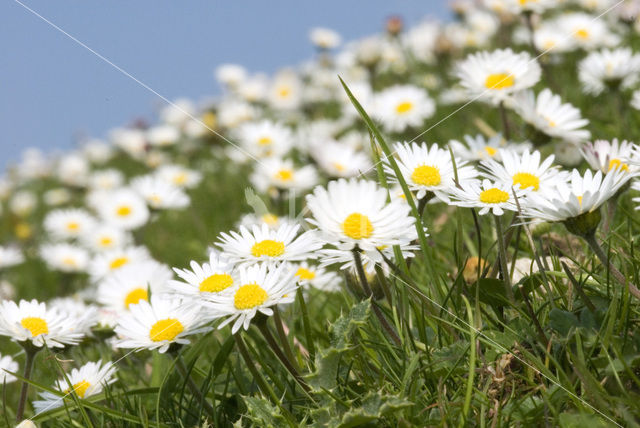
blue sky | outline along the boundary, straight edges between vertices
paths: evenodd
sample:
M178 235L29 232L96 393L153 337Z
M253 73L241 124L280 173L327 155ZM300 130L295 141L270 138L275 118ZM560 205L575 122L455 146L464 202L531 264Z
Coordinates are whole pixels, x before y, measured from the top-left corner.
M118 0L100 1L78 0L19 0L24 4L169 99L184 97L200 99L219 91L212 75L216 66L223 63L239 63L253 71L271 72L285 65L299 63L314 54L307 36L310 27L325 26L337 30L348 40L376 32L382 27L386 16L401 15L409 26L428 16L446 16L447 0L236 0L170 0ZM0 2L0 165L16 160L23 149L33 146L49 151L70 148L83 136L104 137L109 129L139 118L152 119L164 102L156 96L27 10L14 0Z

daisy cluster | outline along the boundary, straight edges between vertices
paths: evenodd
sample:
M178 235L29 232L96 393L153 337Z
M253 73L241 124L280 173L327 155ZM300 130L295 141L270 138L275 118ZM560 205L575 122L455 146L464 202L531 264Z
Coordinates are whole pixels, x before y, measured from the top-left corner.
M611 128L578 108L608 96L624 109L640 109L640 55L624 44L640 31L636 17L640 7L614 6L614 1L487 0L455 2L456 21L445 23L429 20L409 29L398 19L391 19L383 33L343 44L339 33L318 27L309 34L317 53L312 61L268 75L251 73L240 65L224 64L214 71L223 95L200 103L181 98L162 109L153 124L141 121L112 130L106 139L88 139L78 149L51 157L32 149L0 179L3 225L0 267L7 274L0 288L0 334L28 349L82 347L98 339L115 355L136 351L176 352L204 334L230 325L229 334L240 334L296 300L341 293L361 267L368 279L391 274L395 266L426 257L421 247L434 226L429 213L469 208L479 215L511 216L524 222L561 222L576 233L575 220L621 198L628 189L640 190L640 146L624 139L625 127ZM82 398L97 395L117 380L115 363L89 360L57 381L53 387L32 404L37 413L61 406L70 393ZM199 224L199 217L227 210L219 200L219 175L233 172L254 190L246 193L247 208L234 224L212 231ZM182 239L181 232L167 238L156 225L172 221L184 230L200 227L199 258L165 257L162 248ZM59 283L37 285L55 289L58 297L45 301L20 299L29 294L10 282L28 270L41 272L33 281L56 279ZM369 132L340 83L339 75L390 144L386 147ZM9 355L0 356L0 383L15 382L19 364ZM560 67L570 74L571 91L558 86L551 70ZM459 127L438 122L448 114L467 115ZM493 48L507 35L510 47Z

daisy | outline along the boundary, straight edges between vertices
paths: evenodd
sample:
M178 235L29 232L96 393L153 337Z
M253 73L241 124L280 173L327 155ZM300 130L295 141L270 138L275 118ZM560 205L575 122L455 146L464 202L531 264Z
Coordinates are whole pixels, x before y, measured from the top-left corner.
M179 165L163 165L156 170L156 175L168 183L183 188L193 188L197 186L202 179L202 173L194 170L183 167Z
M616 138L610 141L604 140L597 140L583 145L580 150L583 156L591 168L597 171L601 171L605 174L614 169L620 169L621 171L636 172L640 163L640 159L634 150L634 144L625 140L620 141Z
M59 298L56 298L48 302L48 306L61 312L69 314L76 319L75 329L80 332L86 335L90 333L93 326L97 324L98 321L99 311L98 307L94 305L88 305L78 298L70 297L63 297Z
M88 159L95 164L104 164L113 157L115 151L113 146L104 141L97 139L91 139L82 143L82 151L86 157Z
M633 91L630 103L631 107L637 110L640 110L640 90Z
M330 29L317 27L319 28L312 28L309 33L309 37L313 44L318 48L324 50L328 50L333 49L340 45L341 41L340 35L336 32Z
M336 273L319 266L310 264L306 262L300 262L302 263L291 264L290 269L294 272L295 280L304 288L312 287L324 292L336 292L342 289L340 277Z
M99 215L105 222L112 225L126 230L130 230L138 228L146 224L149 219L149 211L144 199L131 189L121 188L121 189L109 192L96 203L100 206L96 206Z
M250 179L255 188L261 192L266 192L271 189L301 191L309 189L318 183L318 179L316 170L312 165L307 165L300 168L294 167L293 162L289 160L283 160L275 157L264 160L257 164L255 172L251 175Z
M293 70L285 69L279 72L274 78L267 92L267 100L270 106L277 110L294 110L300 106L302 99L302 83L298 75Z
M386 130L390 132L402 132L409 128L414 128L422 126L425 120L432 116L435 111L435 104L424 89L411 85L395 85L384 90L376 95L374 101L374 116L378 118Z
M82 331L77 328L77 320L72 314L60 311L54 308L48 308L44 302L20 300L19 305L12 301L3 300L0 304L0 335L7 336L18 343L28 341L38 348L44 345L48 347L61 347L78 344L83 337Z
M270 212L266 211L266 207L265 210L256 210L259 212L244 215L239 222L237 226L243 226L249 229L256 225L261 227L264 223L271 229L276 229L285 224L298 224L295 220L286 216L279 216Z
M177 209L187 207L190 203L190 198L182 189L156 176L150 175L138 177L132 180L131 185L132 189L145 199L150 208L155 209Z
M409 214L409 205L396 199L387 203L388 192L383 188L379 188L374 181L365 181L340 179L329 183L327 187L317 186L313 193L306 197L308 207L313 215L308 221L320 229L321 237L325 242L336 245L342 249L352 249L356 247L365 250L373 250L377 247L399 244L417 237L414 220Z
M14 193L11 198L9 202L9 208L12 213L19 217L26 217L33 212L38 204L37 198L33 192L26 190L21 190Z
M479 215L485 215L491 211L494 215L499 216L503 215L505 210L512 211L517 211L516 203L512 191L512 185L500 182L492 182L485 178L481 183L474 181L470 181L464 184L462 189L454 188L452 194L452 204L464 207L480 208ZM516 188L516 194L520 199L524 194L522 190Z
M71 194L68 189L64 188L57 188L46 191L43 195L43 199L46 205L51 206L57 206L62 205L68 203L71 199Z
M81 241L85 247L94 252L102 252L124 247L130 244L132 240L130 234L119 228L108 224L99 224L81 236Z
M0 384L2 385L14 382L18 379L9 373L8 372L14 373L18 372L19 366L17 362L10 356L7 355L3 356L0 353Z
M140 158L145 152L147 148L147 143L144 132L138 129L116 128L111 131L109 135L110 141L117 147L121 149L132 157L135 158Z
M589 50L600 47L611 47L616 46L621 39L609 29L607 23L603 20L595 16L582 12L566 13L557 19L557 28L571 40L573 44L583 49Z
M582 176L575 168L571 174L569 181L565 183L560 182L555 186L543 192L531 193L523 205L523 212L525 216L551 222L563 222L572 233L582 235L595 229L600 221L599 207L617 193L628 181L633 176L620 169L613 170L605 175L600 171L594 173L589 169ZM586 225L581 220L589 219ZM593 216L583 216L596 212Z
M559 5L560 0L507 0L507 7L514 13L523 13L528 12L532 13L541 14L546 10L554 7Z
M20 249L16 247L6 246L0 246L0 269L14 266L20 264L24 262L24 256Z
M297 236L300 226L296 224L285 224L274 230L263 224L261 227L253 226L250 230L241 225L239 229L240 233L233 231L226 233L221 233L218 245L230 262L235 263L248 264L263 261L267 262L300 261L313 258L313 252L321 248L321 243L317 240L315 231L308 231Z
M635 191L640 191L640 182L638 181L634 181L631 186L631 188ZM631 199L634 201L632 202L639 203L640 203L640 197L635 197ZM635 210L640 210L640 204L635 207Z
M499 160L499 149L508 146L507 141L503 138L501 134L496 134L488 139L484 136L480 134L475 136L464 135L465 144L457 140L450 140L449 144L455 156L459 157L466 161L475 161L497 157Z
M175 144L180 138L181 134L179 129L172 125L168 124L162 124L149 128L146 132L146 138L149 143L154 146L169 146Z
M365 173L373 168L370 158L364 153L353 148L345 143L331 140L311 145L310 153L321 169L331 177L351 178Z
M116 381L115 373L116 369L115 365L111 362L104 363L104 365L101 360L96 362L89 362L78 369L74 369L63 378L56 381L54 388L61 393L57 394L48 391L40 392L40 400L33 401L33 407L37 414L59 407L64 406L64 400L72 401L71 393L74 393L78 398L83 399L100 394L105 386L111 384Z
M287 153L293 147L293 135L290 129L283 125L267 120L262 120L264 121L248 123L241 126L238 131L238 139L244 149L253 156L260 157L281 156Z
M361 261L366 274L372 276L376 274L375 265L381 266L387 274L389 269L384 258L397 263L394 251L393 246L381 246L371 250L359 250ZM321 249L320 256L320 267L324 267L339 264L341 269L350 271L355 276L357 275L355 261L351 250L333 249ZM412 244L410 240L406 240L399 244L402 256L405 260L415 255L413 251L419 249L419 246Z
M122 186L124 182L124 177L123 173L115 169L104 169L106 170L95 171L89 176L88 185L89 189L108 190L112 190L118 188Z
M243 66L235 64L221 64L216 68L215 73L215 77L218 82L230 88L236 88L246 80L248 75L247 70Z
M583 128L590 123L587 119L582 118L580 110L569 103L563 103L560 97L554 94L548 89L543 89L536 98L534 91L523 91L515 95L512 100L509 100L509 105L520 115L523 120L548 136L557 138L573 142L581 142L590 138L591 134L588 130Z
M640 54L635 54L628 48L619 48L617 49L604 49L600 51L591 53L578 64L578 77L582 85L585 92L594 95L598 95L603 92L606 88L615 89L627 89L633 87L639 80L638 76L640 72Z
M553 154L542 161L540 152L536 150L531 153L527 150L521 155L507 149L501 151L501 162L490 160L483 161L482 166L486 172L484 175L491 179L501 183L505 186L536 192L552 186L559 180L564 180L565 173L559 171L557 167L552 166L554 159Z
M190 264L191 269L182 269L174 268L175 273L183 280L181 281L171 280L168 287L175 293L186 298L205 299L212 294L227 292L235 286L238 280L236 276L235 265L231 263L219 253L212 251L209 255L209 261L202 264L192 261Z
M124 267L124 266L150 260L150 256L148 251L145 247L137 246L130 246L128 247L118 248L100 253L94 256L90 263L88 270L93 279L99 279Z
M81 153L71 153L62 157L59 161L56 170L57 178L64 184L75 187L82 187L86 186L88 179L88 175L90 171L90 165L86 158Z
M84 233L93 228L96 220L86 211L82 209L62 209L49 212L44 220L44 229L53 237L59 239L72 239L80 237Z
M539 81L541 72L539 64L526 52L515 53L510 49L501 49L490 52L484 51L469 55L465 60L458 64L456 72L461 84L467 91L469 97L473 99L478 98L487 100L495 104L505 100L507 96L519 91L529 88Z
M247 330L251 321L258 312L268 316L273 315L272 306L294 302L297 285L294 279L294 274L285 263L278 266L261 263L247 267L238 267L240 281L229 293L215 294L204 304L214 318L227 318L218 326L219 330L233 321L232 334L236 333L241 327Z
M165 265L153 260L147 260L135 263L130 263L101 280L98 285L96 300L107 308L117 311L127 311L131 305L137 304L142 300L149 301L149 294L161 293L165 291L167 286L173 275L170 269Z
M190 343L188 336L211 330L203 325L209 321L203 317L199 307L191 303L186 303L178 298L163 297L158 295L152 295L149 302L141 299L137 304L129 306L129 312L122 314L115 329L117 336L116 347L123 348L156 349L161 353L165 353L172 344L184 345Z
M39 251L40 255L45 262L51 269L58 270L65 272L83 272L87 269L89 261L89 255L86 250L78 246L64 243L58 244L46 244L41 246Z
M575 49L575 45L571 37L562 31L558 24L557 20L543 21L540 26L534 30L533 41L537 50L542 53L553 54L568 52Z
M420 144L414 143L398 143L393 147L398 159L398 166L406 183L412 191L417 192L416 197L422 200L430 191L439 199L446 202L449 200L448 194L455 183L454 165L448 150L439 148L436 143L429 147L424 143ZM455 159L458 182L463 182L476 177L477 171L460 159ZM388 162L384 162L384 169L392 182L398 182L395 173Z

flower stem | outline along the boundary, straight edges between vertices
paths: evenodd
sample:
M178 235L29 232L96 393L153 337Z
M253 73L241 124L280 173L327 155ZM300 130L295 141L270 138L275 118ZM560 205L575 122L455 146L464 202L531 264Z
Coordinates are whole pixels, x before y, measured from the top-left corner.
M602 264L606 266L611 274L623 285L627 285L629 292L636 298L640 299L640 290L635 285L628 281L625 277L609 260L595 237L595 232L584 235L583 237L593 251L600 260Z
M510 141L510 129L507 117L506 109L504 105L504 102L500 102L499 107L500 114L503 127L504 138L508 141L509 139Z
M20 398L16 413L16 420L18 423L22 421L26 403L29 384L27 381L30 379L31 374L34 364L35 356L40 349L28 342L23 345L26 356L23 375L24 380L21 387Z
M373 298L373 293L370 287L365 273L359 250L356 246L352 251L358 277L365 293L371 300L371 305L376 316L379 320L382 326L389 335L396 345L400 346L402 343L398 335L393 328L382 312Z
M205 396L192 378L181 356L177 354L176 359L176 364L182 376L187 380L187 384L193 395L197 397L199 402L205 409L211 418L214 418L214 409L209 402L207 402Z
M274 315L273 315L277 333L287 358L297 370L299 368L296 360L290 345L287 335L284 330L283 326L283 322L278 309L277 306L272 307L274 311Z
M495 222L497 235L499 254L500 265L502 273L502 277L505 285L505 289L506 295L511 302L515 301L514 300L513 290L512 290L506 254L506 250L505 246L501 220L500 216L494 215Z

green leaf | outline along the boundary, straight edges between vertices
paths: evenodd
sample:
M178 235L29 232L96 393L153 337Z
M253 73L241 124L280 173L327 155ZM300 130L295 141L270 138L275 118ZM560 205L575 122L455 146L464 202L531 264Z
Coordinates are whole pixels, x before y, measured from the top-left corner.
M565 428L605 428L611 426L610 423L605 422L604 420L596 415L592 414L578 413L562 413L559 417L559 423L560 427Z
M573 313L556 308L553 308L549 314L549 326L555 330L563 336L567 336L571 329L579 327L580 323L577 317Z
M355 329L359 326L365 325L370 313L370 300L365 300L355 305L346 316L341 316L335 323L330 326L331 345L338 350L344 350L349 347L351 335Z
M277 407L271 404L268 400L258 397L244 396L243 399L247 407L247 416L254 422L256 426L267 427L274 427L272 428L286 426L287 422Z

